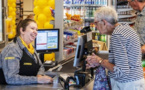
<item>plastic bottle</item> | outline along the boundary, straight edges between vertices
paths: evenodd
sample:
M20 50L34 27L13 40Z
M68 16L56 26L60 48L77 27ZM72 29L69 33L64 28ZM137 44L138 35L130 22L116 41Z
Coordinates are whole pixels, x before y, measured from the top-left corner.
M88 0L88 4L90 5L91 4L91 0Z
M98 40L98 33L96 33L95 38L95 40Z
M64 17L66 13L66 7L64 7Z
M86 17L89 17L89 7L86 7Z
M101 33L100 35L99 31L97 31L98 40L101 41Z
M88 0L85 0L85 4L88 4Z
M103 35L101 35L100 40L101 41L105 40L104 39Z
M105 5L107 6L108 1L106 0L105 1Z
M96 0L94 0L94 6L96 4Z
M75 12L76 15L78 15L78 7L76 7Z
M98 1L97 5L101 5L101 0L98 0Z
M78 10L78 14L81 15L81 7L79 7Z
M106 42L106 35L101 35L101 41Z
M93 31L97 30L95 28L95 24L93 24Z
M92 7L90 7L89 10L89 17L92 17Z
M91 3L93 5L95 0L92 0Z
M66 0L63 0L63 3L66 4Z
M81 16L84 16L84 10L82 6L81 9Z
M95 3L97 6L98 4L98 0L96 0Z
M72 15L74 15L75 9L74 11L74 7L70 8L72 9L71 12Z
M93 11L92 15L94 18L94 16L96 9L97 8L93 7Z
M79 4L83 4L81 5L85 4L85 0L81 0L81 3Z
M93 23L90 23L90 28L93 32Z
M106 42L106 38L107 39L105 34L104 37L104 42Z
M71 14L71 11L69 6L68 11L68 13Z

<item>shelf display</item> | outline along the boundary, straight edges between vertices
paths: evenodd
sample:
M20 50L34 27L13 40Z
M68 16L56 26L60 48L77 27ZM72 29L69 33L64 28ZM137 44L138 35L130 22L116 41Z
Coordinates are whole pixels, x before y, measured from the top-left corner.
M78 24L76 25L71 25L71 27L68 26L70 25L66 25L64 21L64 28L65 30L67 26L67 30L72 29L81 30L81 28L75 28L78 26L78 27L82 27L82 28L86 26L90 26L91 29L95 35L93 35L94 39L93 37L94 40L96 36L97 37L102 37L105 35L100 36L102 35L98 34L98 30L96 28L94 22L93 24L94 20L94 13L97 9L98 8L102 6L107 6L109 1L107 0L64 0L64 19L67 20L68 15L71 16L75 15L79 16L79 19L80 17L82 23L84 24L80 25ZM106 42L107 38L106 40L107 37L105 36L104 38L106 39L97 38L95 39L97 40L103 41ZM73 19L71 18L70 18L71 20Z
M64 19L63 26L64 30L63 41L64 48L63 53L64 53L63 57L66 59L67 57L65 56L70 56L68 57L74 56L74 54L76 47L77 43L76 42L78 38L78 37L81 33L79 32L83 29L82 28L90 26L90 30L91 29L93 33L92 37L94 40L101 41L106 43L107 39L107 36L105 35L101 35L97 29L96 28L95 24L93 23L94 21L94 13L97 9L98 8L102 6L107 6L109 1L107 0L64 0L64 14L63 12ZM73 46L73 51L72 49Z
M94 17L94 13L97 9L99 7L103 6L107 6L109 1L107 0L101 0L103 1L99 0L64 0L64 19L66 19L66 15L69 14L70 16L75 15L81 16L80 17L83 21L83 26L90 26L93 31L94 31L96 30L94 24L93 26Z
M136 16L133 9L129 6L128 7L128 2L124 0L117 0L116 7L116 9L118 13L119 23L127 23L131 25L134 24L134 20Z
M94 17L94 13L98 7L103 6L107 6L109 1L107 0L64 0L64 18L66 18L65 13L68 13L72 15L77 14L75 15L80 15L81 19L85 20L84 21L84 26L89 26L91 22L93 22Z

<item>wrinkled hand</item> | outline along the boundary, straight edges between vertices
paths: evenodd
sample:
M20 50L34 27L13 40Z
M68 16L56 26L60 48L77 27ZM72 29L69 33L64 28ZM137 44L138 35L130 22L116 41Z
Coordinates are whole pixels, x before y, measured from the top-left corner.
M99 60L100 60L102 59L93 53L91 56L87 56L86 62L87 61L86 67L87 69L97 67L95 66L99 66Z
M37 79L38 83L52 83L53 81L54 80L50 77L45 75L46 76L38 75L37 74Z
M144 44L141 48L142 53L145 54L145 46Z

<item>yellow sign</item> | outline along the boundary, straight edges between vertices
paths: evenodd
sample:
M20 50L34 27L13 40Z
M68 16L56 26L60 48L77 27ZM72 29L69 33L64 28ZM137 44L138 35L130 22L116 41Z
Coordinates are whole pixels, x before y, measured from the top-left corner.
M24 65L32 65L32 63L24 63Z
M11 59L15 59L15 57L5 57L5 60Z

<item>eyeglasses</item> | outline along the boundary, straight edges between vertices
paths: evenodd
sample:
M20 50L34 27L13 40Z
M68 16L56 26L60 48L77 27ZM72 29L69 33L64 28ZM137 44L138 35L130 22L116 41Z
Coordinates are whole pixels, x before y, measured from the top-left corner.
M100 21L94 21L94 24L96 24Z
M99 22L104 20L99 20L101 21L94 21L94 24L97 25L98 25Z

